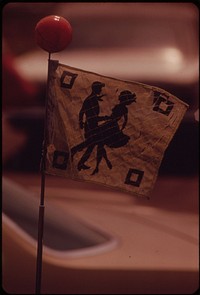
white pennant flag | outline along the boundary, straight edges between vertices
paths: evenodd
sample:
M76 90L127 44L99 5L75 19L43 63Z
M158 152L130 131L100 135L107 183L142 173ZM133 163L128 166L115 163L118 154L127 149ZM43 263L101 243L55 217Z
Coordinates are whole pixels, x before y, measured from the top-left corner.
M47 134L46 138L47 148L45 172L49 174L97 183L113 188L131 193L137 196L144 196L148 197L155 183L160 165L165 151L177 129L187 109L188 105L166 91L156 87L134 82L119 80L63 65L57 61L51 60L49 66L48 100L47 109Z

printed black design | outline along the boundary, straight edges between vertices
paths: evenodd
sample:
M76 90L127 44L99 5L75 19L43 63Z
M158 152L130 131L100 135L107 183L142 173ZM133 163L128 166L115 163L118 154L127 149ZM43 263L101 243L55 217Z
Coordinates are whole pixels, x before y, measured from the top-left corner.
M54 151L53 159L53 163L52 165L53 167L58 169L65 170L67 167L67 165L69 157L69 153L62 151L56 151L58 150Z
M144 173L145 172L137 169L129 169L129 170L126 177L125 182L125 184L133 185L134 186L139 187L141 183ZM136 180L135 178L136 176Z
M74 83L76 78L78 75L79 74L75 74L67 71L63 71L62 75L60 79L60 83L61 87L71 89Z
M136 95L127 90L121 92L119 96L119 103L113 108L110 116L99 116L100 111L99 102L105 94L100 94L105 84L98 81L95 81L92 85L92 91L90 95L86 98L81 109L79 113L79 125L81 129L84 129L85 140L71 149L71 155L72 161L74 155L79 152L86 148L86 150L79 162L77 167L79 171L82 169L89 169L90 167L84 164L89 158L95 146L97 146L96 166L92 174L93 175L99 172L99 165L103 158L104 158L109 169L112 169L112 164L108 158L106 151L105 146L112 148L116 148L121 147L127 144L130 138L129 136L123 133L123 129L124 129L127 123L128 117L128 110L127 106L136 101ZM121 129L117 122L122 118L124 119ZM100 126L99 121L104 121Z
M168 116L172 110L173 109L174 103L169 100L169 97L165 96L167 95L162 94L159 92L155 91L154 94L154 104L153 111L156 111L165 115Z

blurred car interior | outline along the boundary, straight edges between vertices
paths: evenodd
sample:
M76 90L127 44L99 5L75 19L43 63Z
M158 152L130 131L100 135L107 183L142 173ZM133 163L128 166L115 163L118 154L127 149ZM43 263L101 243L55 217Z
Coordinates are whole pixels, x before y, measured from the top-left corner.
M163 238L163 248L168 250L167 241L168 234L173 241L181 237L188 252L195 250L191 264L195 261L196 241L195 230L191 230L191 237L186 231L195 219L197 204L186 197L190 194L192 199L197 192L195 179L198 175L199 151L199 125L197 112L199 105L199 16L197 7L191 3L113 3L109 2L95 3L50 2L42 3L11 2L4 6L2 12L3 54L3 115L9 126L2 132L10 138L3 140L3 152L6 156L3 162L3 221L5 232L4 282L9 291L21 293L32 291L32 277L27 273L27 282L22 278L24 290L21 283L19 270L11 271L13 249L10 240L14 231L36 247L38 203L36 195L8 178L7 175L25 175L24 184L34 173L39 174L43 140L48 53L39 48L35 42L34 33L35 26L40 19L48 15L60 15L69 20L73 29L73 40L66 50L53 54L51 58L64 64L118 79L134 81L163 88L188 104L189 108L175 135L165 153L159 172L161 179L163 199L158 198L160 191L156 190L154 203L148 206L142 202L129 200L127 196L115 195L109 191L106 197L97 187L77 184L74 188L71 199L69 194L64 206L57 206L48 199L45 215L45 237L44 241L45 253L59 257L60 261L65 257L82 257L104 253L114 250L112 258L122 246L119 238L103 227L108 224L106 217L111 219L110 227L122 231L127 238L123 224L129 229L135 231L131 237L139 252L141 248L136 234L140 227L145 231L138 235L141 240L151 239L150 233L156 229ZM116 271L109 277L109 272L103 272L107 257L103 260L98 259L100 273L97 277L103 281L98 284L92 267L96 267L91 260L84 271L79 273L79 278L87 280L87 270L93 291L104 286L104 282L108 277L113 283L109 286L112 293L126 290L130 295L132 290L141 290L140 279L149 281L146 272L150 271L154 281L154 270L163 290L170 286L166 281L166 277L171 279L169 266L172 259L166 259L166 272L160 272L158 250L153 257L156 257L158 269L150 270L139 267L140 271L135 273L136 282L132 283L131 273L129 282L130 286L126 284L130 262L129 258L128 268L117 277ZM176 267L189 261L178 256L181 250L176 253L172 251L171 257L177 257L177 264L172 271L172 279L180 276L180 282L188 283L188 291L196 284L196 268L178 272ZM54 270L45 290L54 293L58 290L66 295L64 285L67 275L62 268L57 273L58 283L54 290ZM86 221L85 215L98 221L98 204L102 210L101 227ZM144 294L152 289L155 294L161 289L152 286L157 284L156 279L153 284L144 284ZM189 180L193 190L187 189L185 180L176 183L176 176ZM181 202L179 195L173 192L183 186ZM178 224L177 229L169 229L173 221ZM172 290L179 290L180 285L175 281ZM125 269L122 252L119 264ZM118 223L115 213L121 216L123 223ZM83 284L82 289L89 295L88 286ZM27 86L22 92L18 91L18 85ZM150 246L147 251L145 242L142 256L152 248ZM79 261L75 259L70 265L77 267ZM74 284L71 290L72 294L79 287ZM182 214L187 206L189 216ZM173 183L172 188L168 184L169 177ZM51 191L56 200L58 192ZM151 259L143 264L152 265ZM65 199L58 197L58 203ZM21 140L22 144L17 145L17 140ZM73 274L68 286L73 282ZM11 64L11 73L7 71ZM6 58L11 53L12 59ZM113 258L114 263L118 263L117 259ZM76 205L78 210L72 211ZM178 214L170 214L174 210ZM81 196L85 194L86 200ZM93 196L95 189L97 194ZM156 239L160 239L155 233ZM165 213L163 207L167 208Z

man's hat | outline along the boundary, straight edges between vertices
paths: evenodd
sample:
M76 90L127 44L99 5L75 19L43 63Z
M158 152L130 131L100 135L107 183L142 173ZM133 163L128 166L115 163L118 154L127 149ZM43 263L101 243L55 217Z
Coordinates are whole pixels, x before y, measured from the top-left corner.
M92 89L96 88L97 87L105 87L105 84L101 82L97 81L96 81L92 83Z

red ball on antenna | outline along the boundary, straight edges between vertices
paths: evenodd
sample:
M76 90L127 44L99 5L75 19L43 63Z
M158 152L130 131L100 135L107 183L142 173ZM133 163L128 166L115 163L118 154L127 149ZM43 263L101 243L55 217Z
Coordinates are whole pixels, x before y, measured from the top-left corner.
M63 50L68 46L72 39L72 28L69 22L64 18L60 16L53 15L49 15L49 16L42 18L37 24L35 28L35 32L36 40L37 44L44 50L50 53L53 53L58 52Z

